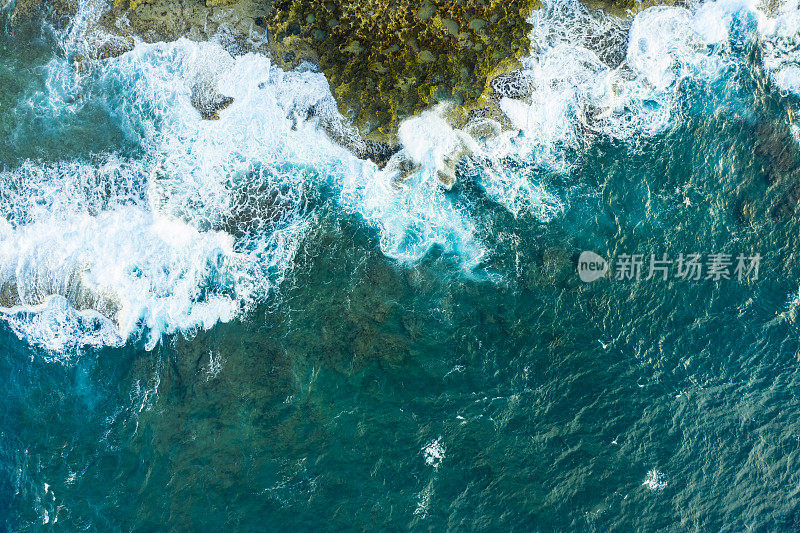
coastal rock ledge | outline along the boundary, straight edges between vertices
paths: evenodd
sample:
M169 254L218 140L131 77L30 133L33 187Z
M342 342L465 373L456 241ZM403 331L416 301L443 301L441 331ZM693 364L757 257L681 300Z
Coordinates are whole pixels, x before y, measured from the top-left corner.
M196 40L219 39L232 54L255 52L269 55L274 64L288 70L306 63L324 72L345 124L335 124L330 118L320 124L334 140L360 156L384 166L398 150L398 126L403 120L442 103L448 103L447 121L461 128L473 117L491 117L502 127L509 125L497 103L502 96L519 97L532 89L518 74L521 59L530 53L530 14L543 6L539 0L217 0L110 0L95 24L113 38L102 42L88 55L100 60L122 53L132 46L134 36L147 42L169 41L184 37ZM74 1L17 0L13 13L16 22L41 14L64 24L79 9ZM232 100L220 94L206 81L199 81L193 92L192 102L205 119L215 119ZM602 7L622 14L641 6L632 0L618 0ZM76 68L82 68L83 57L75 59Z

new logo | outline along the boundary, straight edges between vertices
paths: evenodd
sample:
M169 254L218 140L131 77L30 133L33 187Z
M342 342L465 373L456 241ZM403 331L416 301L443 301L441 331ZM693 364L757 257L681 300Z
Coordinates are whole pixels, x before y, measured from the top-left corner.
M583 282L592 282L603 277L608 272L609 268L608 262L602 256L590 251L583 251L578 258L577 270L580 278Z

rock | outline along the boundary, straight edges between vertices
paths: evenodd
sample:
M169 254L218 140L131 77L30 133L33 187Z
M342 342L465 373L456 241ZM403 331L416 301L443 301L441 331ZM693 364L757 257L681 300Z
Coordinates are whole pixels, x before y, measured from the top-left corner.
M79 75L83 73L88 67L87 58L82 55L75 55L72 60L73 68L74 72Z
M414 173L418 171L421 167L418 163L414 162L405 152L401 151L392 156L384 168L385 171L393 173L392 182L393 187L397 189L401 188L403 182Z
M437 171L437 176L442 185L448 189L452 188L456 178L456 167L461 158L472 153L472 149L465 143L461 142L456 149L444 156L441 164Z
M233 101L232 97L221 95L217 90L214 83L205 78L200 80L193 86L191 96L191 103L201 114L202 118L208 120L219 120L219 112L229 106Z
M502 125L497 121L493 119L484 117L479 117L468 122L464 129L464 132L477 139L490 139L499 136L502 131Z
M301 0L274 0L269 24L271 48L285 46L284 41L293 37L315 52L320 70L326 75L341 113L348 116L361 134L392 144L397 138L397 129L404 119L444 101L473 102L484 93L487 80L497 65L510 59L517 60L530 50L528 16L542 5L538 0L507 0L503 2L487 2L483 0L411 0L355 2L336 0L313 2Z
M101 17L100 24L109 32L116 35L135 36L147 42L170 41L185 37L195 40L206 40L218 37L225 48L232 53L266 52L265 28L267 21L264 0L202 0L187 2L180 0L114 0L113 9Z
M357 154L359 157L368 159L376 163L379 168L384 168L393 155L399 151L399 146L395 144L391 144L377 141L368 140L364 142L364 148L361 154Z
M396 144L380 141L362 139L357 129L343 122L342 118L338 113L336 103L330 99L324 99L311 108L306 119L316 119L318 127L327 134L332 141L347 149L362 159L368 159L374 162L380 168L384 168L389 161L399 150L399 146Z
M133 49L134 45L133 39L127 38L115 38L105 42L95 50L94 57L101 60L117 57Z
M66 24L70 18L74 16L78 8L78 2L74 0L53 0L49 1L39 0L12 0L1 4L3 10L12 5L12 21L16 23L30 19L42 14L49 20L61 24Z
M513 70L515 71L500 75L493 79L490 84L494 96L521 99L528 97L531 93L533 89L533 84L529 76L523 70Z

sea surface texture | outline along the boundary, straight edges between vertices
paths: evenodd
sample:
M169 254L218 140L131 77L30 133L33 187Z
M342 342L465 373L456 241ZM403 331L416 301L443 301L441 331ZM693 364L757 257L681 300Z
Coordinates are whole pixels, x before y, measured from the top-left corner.
M63 29L35 21L11 26L8 8L0 16L0 531L393 531L799 531L800 525L800 14L798 3L725 0L648 8L623 20L572 0L547 0L531 17L532 54L523 60L521 82L531 89L499 101L511 126L485 136L481 127L453 129L440 106L409 119L399 127L400 146L419 167L404 180L330 141L318 122L338 110L324 75L308 65L284 72L262 54L231 54L221 41L136 44L129 52L101 61L74 62L98 36L85 32L95 12L88 1ZM197 79L210 80L234 102L215 120L203 120L190 101ZM578 275L583 250L611 261L607 275L589 284ZM449 189L436 175L457 146L468 146ZM678 274L699 253L701 273ZM624 270L626 259L641 260L642 271Z

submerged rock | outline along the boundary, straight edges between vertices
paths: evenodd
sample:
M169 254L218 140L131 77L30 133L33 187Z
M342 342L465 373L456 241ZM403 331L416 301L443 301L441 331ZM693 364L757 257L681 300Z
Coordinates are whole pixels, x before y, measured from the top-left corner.
M755 133L754 151L756 155L765 158L768 164L767 169L767 176L770 181L776 181L776 176L789 172L795 168L800 160L800 150L787 124L782 123L762 122L757 127Z
M752 131L753 163L760 171L750 176L744 176L738 185L736 199L732 206L732 211L738 222L746 226L751 226L762 223L767 218L782 224L800 218L800 146L791 131L787 120L771 121L760 121Z

